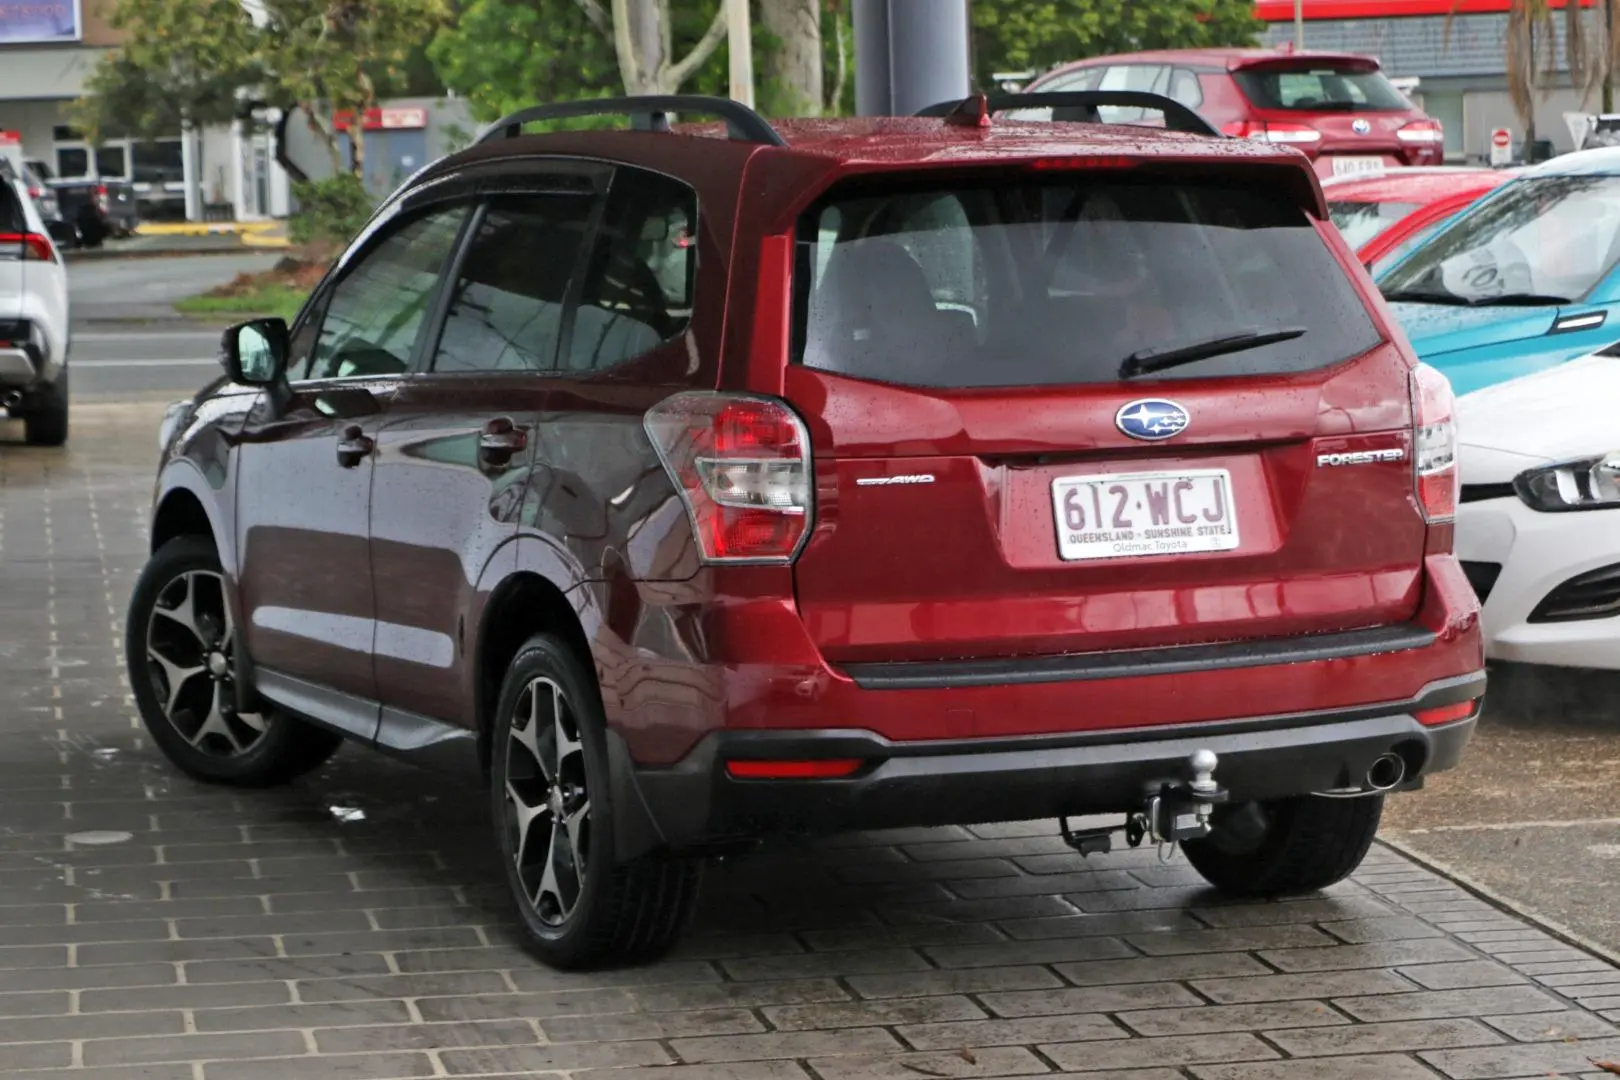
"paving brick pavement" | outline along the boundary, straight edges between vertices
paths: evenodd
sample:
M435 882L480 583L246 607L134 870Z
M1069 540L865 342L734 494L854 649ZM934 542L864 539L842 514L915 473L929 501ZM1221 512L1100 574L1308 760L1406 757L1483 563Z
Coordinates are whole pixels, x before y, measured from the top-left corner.
M536 966L520 951L485 838L484 801L476 791L348 748L322 772L283 790L231 791L191 783L163 765L136 722L119 656L123 606L142 559L157 413L147 407L82 407L66 452L0 444L0 973L0 1078L97 1080L393 1080L409 1077L569 1076L578 1080L909 1080L931 1077L1088 1077L1094 1080L1383 1080L1602 1075L1592 1062L1620 1057L1620 970L1502 911L1388 849L1375 849L1357 878L1320 896L1269 905L1219 902L1182 861L1161 865L1151 851L1082 860L1064 850L1050 822L864 834L732 861L713 869L695 930L672 959L643 969L565 975Z

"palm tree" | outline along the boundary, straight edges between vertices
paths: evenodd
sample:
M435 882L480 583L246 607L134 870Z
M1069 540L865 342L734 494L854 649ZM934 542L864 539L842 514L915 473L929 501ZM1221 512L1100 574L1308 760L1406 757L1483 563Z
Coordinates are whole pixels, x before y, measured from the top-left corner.
M1556 71L1557 64L1555 0L1511 0L1505 39L1506 70L1510 99L1525 130L1527 146L1535 139L1534 112L1536 87ZM1562 4L1566 57L1572 87L1586 95L1601 84L1604 111L1613 109L1613 73L1620 64L1620 8L1610 0L1564 0ZM1590 40L1592 28L1584 13L1595 5L1600 13L1597 43Z

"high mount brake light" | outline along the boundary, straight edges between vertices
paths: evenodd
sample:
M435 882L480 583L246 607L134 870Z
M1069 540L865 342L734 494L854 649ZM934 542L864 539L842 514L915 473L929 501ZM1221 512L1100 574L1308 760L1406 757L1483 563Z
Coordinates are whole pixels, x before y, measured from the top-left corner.
M1414 481L1417 500L1426 520L1431 523L1449 522L1454 518L1460 494L1460 474L1457 461L1458 445L1453 391L1445 376L1429 365L1419 364L1411 376L1414 425Z
M673 395L649 410L644 419L645 429L688 512L703 561L713 563L788 564L795 559L810 533L812 522L812 475L809 436L804 423L785 403L773 398L710 392L684 392Z

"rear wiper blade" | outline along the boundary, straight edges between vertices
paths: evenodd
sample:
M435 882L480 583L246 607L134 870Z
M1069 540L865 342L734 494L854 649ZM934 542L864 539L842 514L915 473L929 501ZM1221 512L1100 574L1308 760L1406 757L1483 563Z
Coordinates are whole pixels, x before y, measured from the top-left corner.
M1486 306L1552 306L1573 303L1570 298L1556 295L1521 292L1477 299L1470 302L1471 306L1481 307Z
M1449 292L1420 290L1405 290L1397 289L1382 292L1384 299L1390 302L1410 302L1457 306L1470 306L1472 302L1468 299Z
M1307 333L1307 327L1279 327L1263 333L1255 328L1189 345L1166 349L1154 348L1138 350L1125 358L1119 369L1119 377L1123 379L1163 370L1217 356L1247 350L1297 338Z

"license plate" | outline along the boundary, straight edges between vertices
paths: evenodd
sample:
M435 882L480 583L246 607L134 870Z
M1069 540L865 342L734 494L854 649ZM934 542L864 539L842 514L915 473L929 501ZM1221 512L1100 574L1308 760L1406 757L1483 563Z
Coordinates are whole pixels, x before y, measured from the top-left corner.
M1333 175L1338 176L1353 175L1383 171L1386 167L1385 158L1376 156L1333 156L1331 160Z
M1232 550L1239 546L1239 533L1229 471L1221 469L1060 477L1052 485L1060 557L1068 561Z

